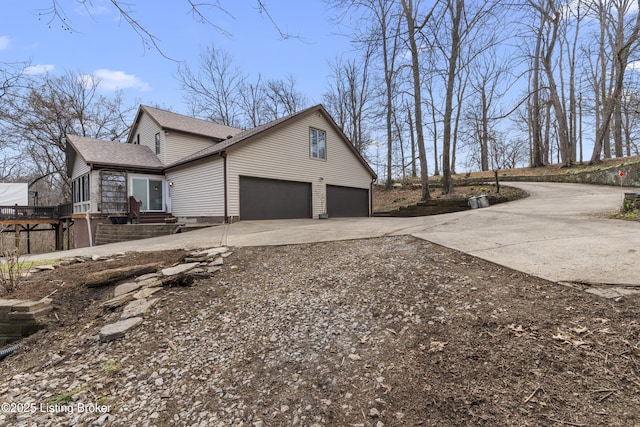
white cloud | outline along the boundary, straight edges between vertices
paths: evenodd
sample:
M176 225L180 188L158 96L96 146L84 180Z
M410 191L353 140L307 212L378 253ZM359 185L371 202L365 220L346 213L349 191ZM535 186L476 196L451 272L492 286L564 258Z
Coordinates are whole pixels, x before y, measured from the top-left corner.
M112 91L123 89L136 88L142 91L146 91L151 90L150 85L134 75L128 74L122 71L116 71L105 69L99 69L94 71L93 75L99 82L99 87L105 90Z
M8 49L10 45L10 38L6 36L0 36L0 51Z
M638 72L639 70L640 72L640 61L633 61L635 62L631 62L627 65L627 69Z
M36 64L38 65L29 66L24 69L24 73L28 75L35 75L46 74L53 71L56 67L52 64Z

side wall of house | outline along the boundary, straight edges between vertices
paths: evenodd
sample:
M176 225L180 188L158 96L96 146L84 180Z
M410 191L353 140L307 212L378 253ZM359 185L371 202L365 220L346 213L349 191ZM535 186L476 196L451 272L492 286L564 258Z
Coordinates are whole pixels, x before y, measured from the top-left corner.
M169 188L172 208L172 215L186 222L203 222L224 221L224 191L223 187L224 177L223 160L217 157L191 166L167 172L167 180L170 184Z
M160 159L167 165L169 165L190 155L209 147L214 144L211 140L204 137L198 137L173 131L169 131L168 134L161 132L161 140L164 139L165 143L163 147L164 153L164 157Z
M132 140L135 144L138 139L138 134L140 144L149 147L154 154L155 152L155 137L156 133L160 133L161 143L161 152L159 157L162 162L165 162L164 155L166 151L165 145L164 134L161 130L160 126L155 122L146 114L142 114L136 128L132 131L134 132Z
M320 213L326 212L326 185L334 185L360 188L369 190L372 178L370 173L348 146L346 142L321 113L317 112L301 118L262 138L229 150L228 159L228 190L229 216L236 217L240 216L239 195L239 176L249 176L312 183L312 216L317 219ZM310 158L310 128L326 131L326 160Z

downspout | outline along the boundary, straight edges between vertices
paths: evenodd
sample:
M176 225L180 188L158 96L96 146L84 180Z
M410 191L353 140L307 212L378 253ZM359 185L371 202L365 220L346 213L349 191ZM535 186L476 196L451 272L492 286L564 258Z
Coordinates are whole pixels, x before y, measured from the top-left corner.
M93 242L91 226L90 221L90 216L91 206L93 203L90 199L90 204L89 211L86 212L86 219L88 231L89 243L89 247L93 247ZM90 171L93 171L94 165L93 167L93 163L88 163L88 165L90 169ZM90 177L90 188L93 181ZM91 172L90 175L91 177Z
M229 222L228 213L227 180L227 156L226 151L222 151L220 154L223 160L223 182L224 204L224 222L225 224Z
M90 213L88 212L86 212L86 220L88 231L89 242L89 246L92 247L93 245L92 233L90 221Z
M369 217L373 217L374 213L373 208L374 203L373 198L373 185L377 178L373 178L370 184L370 194L369 192L370 198L370 213Z

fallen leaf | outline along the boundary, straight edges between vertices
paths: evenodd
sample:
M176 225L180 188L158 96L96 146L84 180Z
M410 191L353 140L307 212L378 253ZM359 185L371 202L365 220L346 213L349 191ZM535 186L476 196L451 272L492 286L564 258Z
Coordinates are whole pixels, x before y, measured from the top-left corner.
M361 360L361 356L360 356L356 354L350 354L348 355L349 359L350 359L354 361Z

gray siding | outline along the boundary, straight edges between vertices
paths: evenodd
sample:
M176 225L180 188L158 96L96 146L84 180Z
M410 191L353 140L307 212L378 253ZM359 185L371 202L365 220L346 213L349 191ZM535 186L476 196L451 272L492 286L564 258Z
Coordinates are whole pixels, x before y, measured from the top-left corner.
M224 194L223 187L224 175L222 159L217 158L212 160L186 168L174 170L167 174L167 181L174 182L169 191L171 196L172 214L177 217L190 217L201 216L224 217Z
M140 133L140 145L148 146L155 154L155 137L156 133L160 133L161 150L158 156L161 161L164 165L169 165L183 158L199 151L212 145L213 141L203 137L194 136L175 131L163 131L148 115L143 113L137 126L133 131L133 141L136 141L136 135Z
M188 156L213 145L213 141L206 138L189 135L173 131L169 131L168 135L164 135L164 132L161 133L161 140L167 141L165 142L166 150L163 146L163 151L164 155L161 159L165 165L169 165Z
M136 135L140 133L140 144L149 147L154 154L155 152L155 134L160 132L161 136L161 154L159 157L162 162L166 164L164 156L166 152L164 134L156 123L146 114L142 114L139 122L137 126L133 131L133 142L137 141Z

